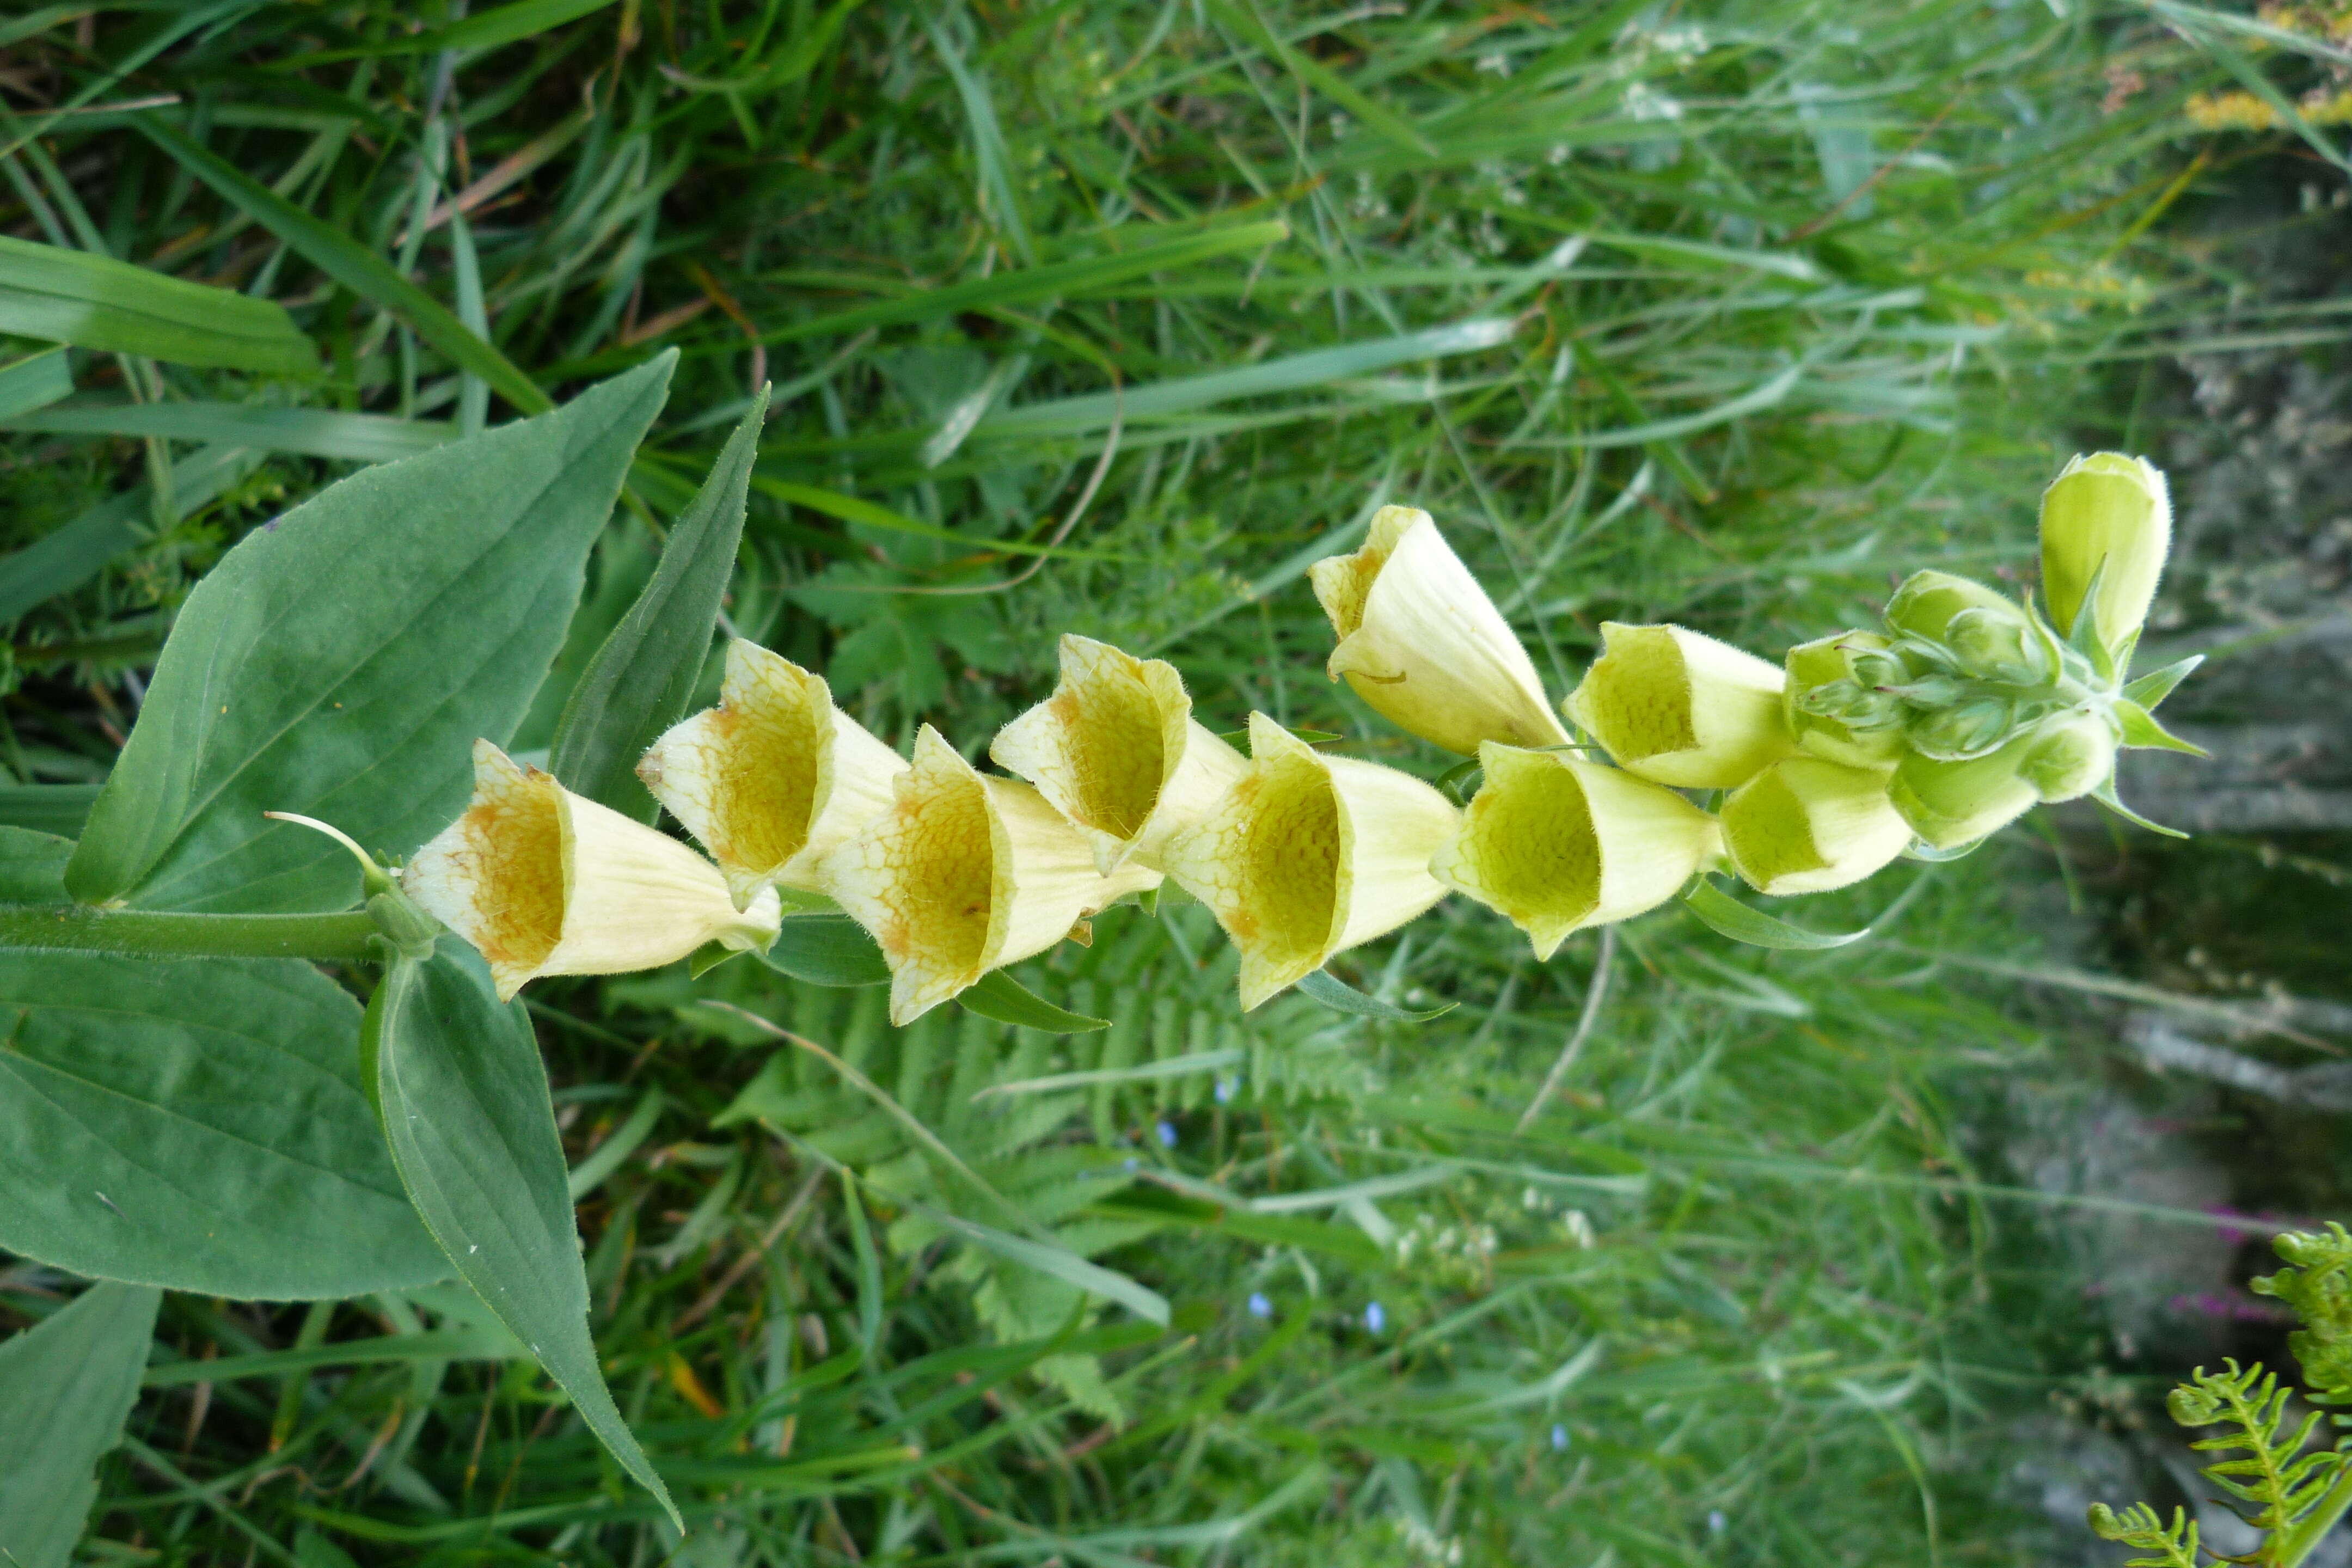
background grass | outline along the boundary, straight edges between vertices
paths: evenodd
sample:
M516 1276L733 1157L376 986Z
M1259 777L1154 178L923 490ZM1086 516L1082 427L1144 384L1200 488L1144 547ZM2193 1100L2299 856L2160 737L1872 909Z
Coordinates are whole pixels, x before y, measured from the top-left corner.
M2187 184L2182 100L2250 58L2206 12L2011 4L1371 6L640 3L457 11L255 4L47 10L8 23L5 230L282 300L326 353L320 380L262 379L83 355L81 402L16 422L0 481L7 539L89 541L80 576L19 554L6 762L26 782L102 777L177 600L229 541L360 460L495 419L677 345L678 387L604 543L571 650L517 745L544 745L569 677L646 575L656 537L761 379L778 384L730 624L814 668L882 735L932 721L970 750L1051 684L1053 637L1072 629L1177 661L1213 728L1261 710L1430 776L1446 762L1382 726L1321 674L1329 632L1299 578L1391 500L1433 510L1565 690L1608 619L1676 619L1766 652L1872 617L1891 580L1927 565L2009 579L2029 565L2037 491L2112 399L2114 357L2197 312L2211 281L2149 236ZM2074 943L2043 826L1957 866L1908 865L1799 913L1879 935L1835 953L1761 955L1665 913L1624 929L1586 1031L1602 949L1588 937L1541 966L1499 920L1457 900L1345 965L1367 990L1456 1011L1418 1028L1347 1019L1294 997L1241 1017L1231 956L1197 905L1116 913L1022 978L1113 1027L1056 1038L947 1013L892 1032L873 992L822 992L751 966L541 987L533 1001L574 1157L602 1347L617 1391L697 1529L681 1545L521 1358L432 1355L476 1315L452 1290L289 1310L172 1298L130 1446L109 1463L93 1562L1868 1563L2033 1560L2049 1538L2003 1489L2020 1441L2008 1413L2086 1380L2084 1272L2037 1222L2050 1199L1990 1142L2005 1093L2070 1071L2033 1009L1957 957L2047 963ZM1004 1226L1003 1205L939 1163L883 1109L743 1013L825 1043L916 1114L1007 1203L1176 1303L1165 1334L952 1236L936 1213ZM18 1264L0 1302L37 1318L68 1282ZM1572 1039L1565 1089L1525 1135L1514 1123Z

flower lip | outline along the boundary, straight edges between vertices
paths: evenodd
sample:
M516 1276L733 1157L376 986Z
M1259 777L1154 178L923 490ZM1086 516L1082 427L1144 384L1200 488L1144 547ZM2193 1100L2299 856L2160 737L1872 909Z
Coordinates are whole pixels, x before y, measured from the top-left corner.
M1454 826L1458 814L1439 792L1416 778L1368 762L1322 755L1261 713L1250 717L1251 759L1247 773L1202 822L1171 838L1162 858L1170 877L1210 907L1241 953L1240 991L1244 1010L1252 1009L1321 966L1333 955L1386 932L1426 911L1446 890L1428 872L1429 860Z
M1002 729L989 749L992 762L1030 783L1087 837L1100 873L1109 875L1130 858L1152 865L1167 837L1199 820L1248 768L1237 752L1191 717L1191 700L1176 670L1164 661L1139 659L1109 645L1072 635L1059 639L1060 679L1054 694Z
M889 806L891 782L908 767L897 754L835 707L824 679L744 639L730 643L719 705L690 716L664 733L637 765L638 777L716 859L739 904L748 903L765 886L816 891L822 858Z
M1577 931L1631 918L1665 902L1719 849L1720 839L1716 821L1675 792L1607 766L1556 752L1536 752L1488 742L1480 749L1485 778L1454 833L1432 860L1436 879L1501 912L1530 938L1538 960L1548 960L1567 936Z
M1031 784L980 773L928 724L919 734L912 768L895 781L892 804L877 820L829 852L818 868L824 889L876 938L891 970L891 1019L901 1026L972 985L990 971L1041 952L1070 934L1076 924L1125 894L1158 885L1159 873L1132 864L1108 878L1096 869L1092 847Z
M656 829L565 790L549 773L517 763L487 739L474 743L475 795L466 813L418 851L400 876L403 889L416 903L484 952L501 999L510 999L527 981L542 975L625 973L666 965L714 941L739 950L763 949L779 931L779 904L772 889L764 890L740 911L718 868Z
M1423 510L1388 505L1375 514L1363 549L1317 562L1308 569L1311 584L1339 639L1326 668L1383 717L1435 745L1468 756L1486 739L1533 746L1564 743L1567 737L1546 700L1539 677L1507 622Z

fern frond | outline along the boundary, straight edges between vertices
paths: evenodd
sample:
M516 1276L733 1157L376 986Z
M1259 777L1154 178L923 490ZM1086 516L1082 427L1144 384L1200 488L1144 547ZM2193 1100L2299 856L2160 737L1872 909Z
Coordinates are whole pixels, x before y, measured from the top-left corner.
M2119 1514L2103 1503L2089 1507L2088 1526L2102 1539L2121 1543L2132 1549L2155 1554L2129 1559L2125 1568L2198 1568L2199 1526L2177 1507L2168 1528L2152 1507L2145 1503L2134 1504Z
M2201 1473L2233 1498L2256 1505L2249 1524L2272 1532L2288 1530L2315 1507L2352 1459L2352 1456L2325 1447L2305 1453L2322 1419L2317 1412L2308 1415L2290 1432L2289 1405L2294 1391L2258 1364L2242 1370L2232 1359L2221 1373L2197 1369L2190 1383L2178 1387L2167 1402L2174 1419L2184 1426L2201 1426L2227 1421L2233 1429L2189 1444L2199 1452L2242 1455L2204 1466Z
M2250 1281L2252 1290L2283 1300L2303 1321L2304 1328L2289 1336L2289 1348L2301 1364L2315 1404L2352 1405L2352 1232L2331 1221L2325 1234L2288 1232L2274 1238L2273 1248L2292 1267Z

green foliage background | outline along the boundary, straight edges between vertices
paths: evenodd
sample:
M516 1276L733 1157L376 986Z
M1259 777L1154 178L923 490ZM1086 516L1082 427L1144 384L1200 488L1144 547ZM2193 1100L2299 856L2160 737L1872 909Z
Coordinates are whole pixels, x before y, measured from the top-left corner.
M741 4L525 2L479 13L241 1L202 8L41 9L0 25L13 54L7 231L280 300L324 355L315 378L81 355L84 400L8 419L1 516L0 602L18 606L5 760L27 783L101 778L175 607L227 542L358 463L427 446L678 346L677 387L595 557L590 595L517 747L547 746L570 684L650 572L655 544L763 379L776 383L728 625L816 669L886 738L930 721L970 749L1051 685L1054 636L1073 630L1177 661L1213 729L1259 710L1428 775L1443 766L1322 677L1329 634L1300 577L1391 499L1431 509L1565 690L1607 619L1681 621L1765 652L1871 617L1894 576L1926 565L2007 578L2029 564L2037 491L2080 442L2132 438L2095 406L2102 360L2201 285L2146 237L2179 185L2182 96L2220 78L2243 40L2168 4L2202 47L2127 9L2014 3L1456 5ZM1876 939L1826 954L1734 950L1676 911L1625 929L1591 1029L1591 939L1538 966L1501 921L1458 900L1349 961L1365 990L1454 1013L1420 1028L1349 1019L1294 997L1241 1017L1231 956L1197 905L1115 912L1021 978L1111 1028L1055 1037L948 1013L893 1032L874 992L805 987L756 965L540 987L531 997L572 1154L599 1344L616 1394L696 1529L682 1546L536 1372L454 1286L285 1310L171 1296L126 1449L106 1461L92 1561L1859 1563L2015 1559L2032 1535L2000 1499L1999 1411L2053 1378L2066 1272L2033 1247L2035 1199L1971 1157L1966 1108L2052 1059L2016 1000L1951 959L2049 956L2033 827L1964 864L1910 866L1797 912ZM1165 1333L970 1237L1039 1226L1170 1299ZM773 1025L826 1047L920 1121L940 1150ZM55 1278L17 1268L8 1310L40 1318ZM1515 1124L1565 1047L1565 1089L1525 1134Z

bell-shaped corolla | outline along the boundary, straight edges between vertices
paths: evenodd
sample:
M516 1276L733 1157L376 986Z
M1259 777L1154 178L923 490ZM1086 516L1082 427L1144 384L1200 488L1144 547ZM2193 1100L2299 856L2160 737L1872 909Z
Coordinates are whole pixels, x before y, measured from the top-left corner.
M415 902L478 948L488 963L500 999L510 999L526 982L541 975L615 973L659 967L715 942L739 951L763 951L780 931L778 897L768 889L740 910L719 870L688 847L651 827L563 789L550 773L519 763L486 739L474 744L475 794L466 814L417 851L401 875L402 888Z
M1129 860L1153 867L1168 837L1201 820L1249 766L1237 751L1191 717L1191 701L1178 671L1165 661L1139 659L1105 643L1066 635L1059 643L1060 679L1053 694L998 731L989 753L997 765L1027 781L1087 837L1098 871L1107 876Z
M1087 840L1028 783L981 774L928 724L919 733L912 767L895 780L892 801L879 817L828 852L818 868L823 889L877 940L891 972L890 1015L893 1025L905 1026L999 968L1048 949L1119 896L1157 886L1159 873L1130 865L1109 878L1099 873Z
M1796 748L1784 709L1784 673L1780 668L1712 637L1671 625L1631 626L1603 622L1603 651L1565 704L1570 716L1602 746L1620 768L1652 782L1685 788L1735 788Z
M1887 652L1890 639L1877 633L1855 629L1791 647L1785 656L1784 712L1799 750L1827 760L1855 767L1886 766L1898 758L1904 749L1903 701L1885 689L1907 679L1907 670Z
M1723 805L1721 815L1726 852L1738 876L1759 890L1775 897L1812 893L1845 887L1867 878L1895 859L1911 843L1913 829L1889 800L1887 770L1860 768L1802 755L1781 760L1735 792Z
M2037 739L2031 731L1982 756L1964 761L1937 760L1915 752L1903 757L1887 783L1891 803L1920 840L1938 849L1953 849L1970 844L2014 820L2040 800L2038 789L2021 771Z
M1430 873L1429 862L1457 825L1458 814L1440 792L1417 778L1374 763L1320 754L1261 713L1250 717L1251 760L1247 772L1204 820L1169 839L1161 858L1169 878L1209 906L1240 952L1239 991L1246 1011L1320 968L1334 955L1400 927L1438 902L1445 889Z
M639 763L636 773L655 797L702 844L718 864L740 905L748 903L766 886L819 891L817 867L829 851L856 834L890 806L892 783L908 766L897 753L835 706L826 681L753 643L739 639L729 644L719 706L694 714L665 732Z
M1343 679L1368 705L1400 727L1446 750L1470 756L1487 739L1530 747L1564 743L1568 738L1549 708L1532 662L1496 605L1444 539L1428 512L1409 507L1384 506L1373 516L1365 547L1350 554L1327 558L1309 566L1310 582L1339 639L1326 667L1332 680Z
M2170 545L2171 511L2165 475L2144 458L2107 452L2074 457L2043 495L2040 522L2042 587L2052 622L2062 634L2071 635L2096 578L2095 632L2101 644L2116 650L2143 625L2153 600Z
M1633 917L1669 900L1721 847L1717 821L1675 792L1607 766L1559 752L1532 751L1489 742L1479 749L1484 779L1454 833L1433 858L1431 869L1439 881L1501 912L1529 936L1538 960L1549 960L1569 933Z

